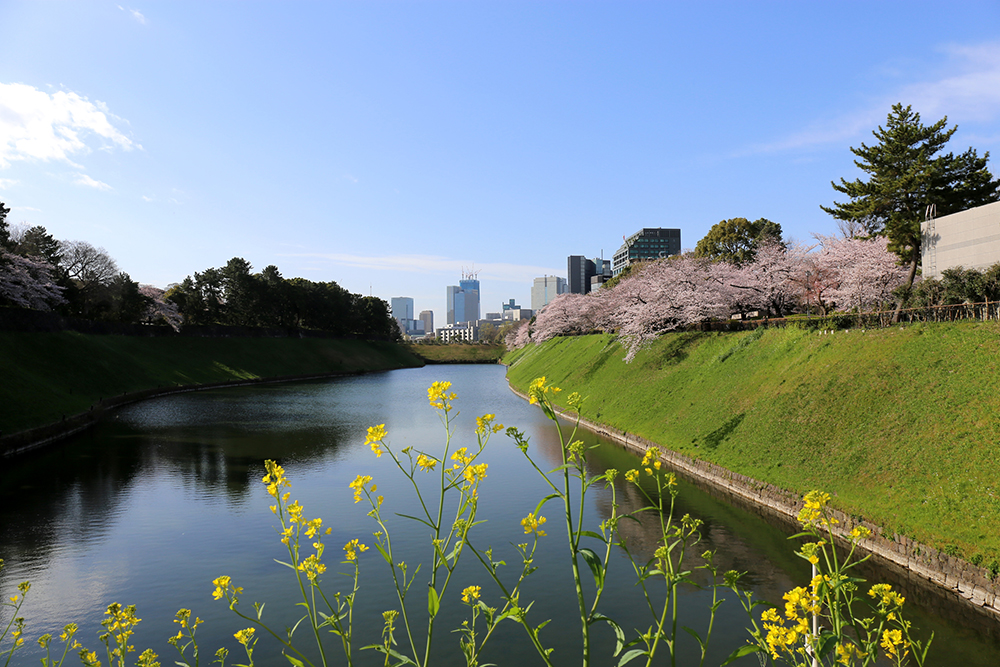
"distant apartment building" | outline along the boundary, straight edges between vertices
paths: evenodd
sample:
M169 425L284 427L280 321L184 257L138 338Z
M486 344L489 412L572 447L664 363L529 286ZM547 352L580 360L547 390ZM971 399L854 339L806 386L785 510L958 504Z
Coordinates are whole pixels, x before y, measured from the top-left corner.
M939 278L944 270L958 266L970 269L983 270L1000 261L1000 202L995 202L938 218L925 221L921 226L922 275L926 279Z
M678 255L681 251L681 230L670 228L643 228L638 232L624 239L624 244L614 253L612 271L613 276L617 276L628 266L637 261L660 259L672 255Z
M578 294L586 294L598 287L612 277L611 262L600 258L589 259L581 255L568 256L567 265L567 279L568 292Z
M567 284L565 279L557 276L545 276L534 279L531 294L531 300L532 310L537 312L550 302L557 296L567 292Z
M444 342L476 342L478 339L478 326L476 322L465 322L457 324L451 324L436 330L436 338Z

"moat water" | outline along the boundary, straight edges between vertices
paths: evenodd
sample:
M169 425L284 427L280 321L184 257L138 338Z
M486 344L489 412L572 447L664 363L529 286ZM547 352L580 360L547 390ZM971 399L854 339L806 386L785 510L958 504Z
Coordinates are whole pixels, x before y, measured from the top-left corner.
M0 589L6 599L21 580L33 583L23 610L29 641L12 664L36 664L41 654L34 639L71 621L81 626L77 639L94 650L108 603L136 604L141 619L132 642L139 651L150 646L166 666L178 657L165 640L177 632L173 614L183 606L206 622L197 630L204 665L221 645L230 649L229 663L244 662L232 633L248 625L212 596L212 579L226 573L244 590L242 609L251 614L253 601L266 602L263 619L280 632L300 617L292 574L274 561L287 559L261 478L265 459L277 459L285 468L307 517L321 516L330 528L323 586L330 592L348 589L340 546L356 537L371 547L376 526L363 503L355 505L349 483L359 473L373 476L389 512L414 513L414 493L387 455L377 459L365 444L366 428L384 422L394 449L413 446L433 454L443 451L443 431L437 412L428 406L426 389L434 380L450 380L458 395L453 448L474 445L475 417L488 412L529 434L533 455L544 470L559 465L559 445L551 421L508 390L502 366L437 366L313 382L213 390L158 398L118 411L95 429L56 446L0 464ZM702 519L702 542L691 553L714 549L719 570L738 569L756 596L780 604L782 593L809 580L808 564L793 555L792 525L727 503L692 484L682 483L677 512ZM909 580L905 574L873 565L862 572L867 579L892 581L907 597L907 612L922 637L935 633L929 665L995 666L1000 660L1000 624L953 600L951 595ZM480 487L480 512L473 543L507 562L507 578L516 577L519 561L512 545L527 541L519 522L550 490L503 433L494 436L484 454L489 474ZM528 618L535 624L552 619L540 635L559 665L579 664L579 623L558 508L550 504L542 513L550 518L535 557L538 568L520 601L535 600ZM386 564L374 548L361 555L361 588L355 610L355 665L380 665L382 656L356 647L381 641L382 611L398 607ZM480 584L485 602L500 607L500 595L467 552L444 598L434 640L434 665L464 665L455 630L468 616L459 598L463 587ZM602 610L633 635L653 622L636 586L629 561L615 550ZM717 665L747 640L747 616L728 590L717 617L707 665ZM519 626L507 622L492 638L482 661L500 664L542 664ZM427 529L411 520L393 520L397 557L414 565L429 559ZM682 590L681 623L704 633L712 593L692 584ZM636 467L636 457L608 443L590 452L592 472ZM588 497L585 522L592 531L609 513L610 491L596 485ZM627 538L643 562L657 546L652 526L629 524ZM594 627L594 664L613 664L613 633L603 624ZM258 665L288 665L273 641L263 637L254 658ZM679 665L697 664L697 643L682 632ZM410 596L415 609L426 609L425 572L421 570ZM634 488L617 489L624 512L644 505ZM335 636L328 643L332 664L345 664ZM312 639L300 628L297 644L314 654ZM750 655L735 664L757 665ZM594 435L582 434L588 444L598 444ZM691 578L706 583L701 569Z

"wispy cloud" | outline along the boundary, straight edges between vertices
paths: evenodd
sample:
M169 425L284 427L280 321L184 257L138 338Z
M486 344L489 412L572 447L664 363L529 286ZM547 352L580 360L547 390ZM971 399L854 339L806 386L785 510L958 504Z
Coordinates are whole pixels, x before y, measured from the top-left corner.
M12 206L10 210L15 211L40 212L42 210L34 207L26 206Z
M354 176L350 174L346 174L342 177L346 180L347 180L353 184L357 184L359 179Z
M870 106L837 116L817 120L809 125L773 143L755 145L742 153L749 154L800 148L847 141L864 135L884 121L893 103L911 104L925 122L933 122L946 115L953 124L958 119L988 122L1000 117L1000 41L973 46L947 45L939 49L948 57L937 76L906 84L873 102Z
M71 159L72 155L89 153L93 146L130 150L141 147L112 125L106 105L93 102L73 92L60 91L50 94L28 85L16 83L6 84L0 83L0 169L9 166L11 162L19 160L64 161L80 169Z
M420 255L371 256L340 253L285 253L281 256L308 258L325 261L342 266L359 269L440 275L457 276L462 270L473 267L473 262L438 256ZM505 263L476 263L475 267L481 279L500 282L509 282L522 284L542 275L561 275L561 270L556 268Z
M17 184L19 181L15 179L4 179L0 178L0 189L5 189Z
M105 191L113 190L112 186L97 180L84 173L77 173L74 183L100 190Z
M147 20L145 16L139 11L135 9L128 8L128 9L118 4L119 9L128 13L139 23L143 25L147 25Z
M155 198L144 195L142 195L141 198L146 202L151 202L155 200L153 199Z

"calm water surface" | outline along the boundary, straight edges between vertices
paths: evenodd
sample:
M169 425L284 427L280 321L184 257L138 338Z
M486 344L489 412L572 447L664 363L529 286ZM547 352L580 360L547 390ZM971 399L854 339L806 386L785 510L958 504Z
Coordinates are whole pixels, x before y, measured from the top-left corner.
M507 390L503 366L425 367L318 382L217 390L160 398L124 409L92 431L59 446L2 464L0 475L0 555L7 563L0 575L0 594L10 596L17 582L29 579L33 586L24 609L31 643L14 661L19 665L35 664L40 655L33 639L73 621L82 626L78 638L94 650L104 608L112 601L138 605L137 649L152 647L168 665L177 657L165 640L177 630L172 617L183 606L206 621L197 634L206 657L221 645L230 648L230 662L240 662L233 633L247 625L211 597L211 579L226 573L245 589L242 606L251 614L253 601L266 602L263 618L279 631L298 619L291 574L273 560L286 558L262 483L263 459L272 458L283 464L308 517L321 516L333 532L327 542L325 588L332 592L350 585L338 561L341 545L356 537L370 545L376 527L363 504L354 505L348 483L359 474L373 475L390 511L414 513L414 495L387 456L377 459L364 444L366 427L385 422L395 450L410 445L438 455L443 451L443 431L436 412L427 405L426 389L434 380L450 380L458 394L455 446L474 445L474 417L487 412L529 433L535 458L547 469L559 464L558 439L543 415ZM789 527L725 503L685 483L678 508L704 520L703 541L695 551L717 548L719 569L746 571L745 581L758 596L779 603L783 592L808 580L808 569L792 553ZM510 564L508 576L516 577L518 559L510 545L526 541L519 522L549 490L502 433L487 448L488 476L480 486L480 526L474 541L480 547L490 546ZM997 626L890 571L869 570L864 575L904 586L915 625L936 632L933 664L996 665L1000 660ZM535 559L540 568L523 598L536 600L529 617L536 624L553 619L541 635L561 664L577 664L579 631L557 507L542 512L551 518ZM454 633L469 609L459 603L461 589L481 584L486 603L500 606L499 596L468 553L445 596L435 638L435 665L463 665ZM361 557L362 586L355 612L356 647L380 641L383 611L397 606L384 562L373 548ZM628 560L616 552L602 610L626 628L647 628L652 622L641 603ZM721 607L708 664L718 664L745 640L746 617L734 599ZM485 659L503 665L540 663L512 622L497 634ZM425 527L398 519L393 526L399 557L415 565L428 557ZM684 591L681 622L703 632L710 594L693 586ZM636 458L609 444L593 454L593 470L634 468ZM587 508L587 523L593 528L609 514L610 493L596 487ZM643 560L651 556L656 538L642 525L631 525L628 538ZM265 637L257 647L258 665L287 665ZM595 655L609 655L615 639L605 627L597 629ZM423 572L411 592L414 609L426 608ZM627 509L642 506L634 489L620 488L619 500ZM680 664L695 664L694 641L688 638ZM377 654L365 652L355 664L380 665ZM328 655L338 656L338 643L331 640ZM298 643L307 648L312 643L303 632ZM758 664L752 655L741 664Z

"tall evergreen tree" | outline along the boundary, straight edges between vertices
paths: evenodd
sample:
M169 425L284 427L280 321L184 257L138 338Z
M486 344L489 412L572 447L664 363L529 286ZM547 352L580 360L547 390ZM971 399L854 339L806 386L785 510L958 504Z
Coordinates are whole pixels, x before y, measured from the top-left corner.
M921 123L920 115L908 105L895 104L888 116L886 125L872 132L878 143L850 149L857 158L854 163L869 176L867 180L831 182L833 189L850 197L850 201L821 208L836 218L860 224L869 235L887 235L890 248L908 268L907 289L912 285L921 257L921 224L932 204L938 215L947 215L1000 199L1000 180L995 180L987 169L988 151L980 158L972 147L956 157L953 153L940 154L958 127L947 128L947 116L927 127Z

